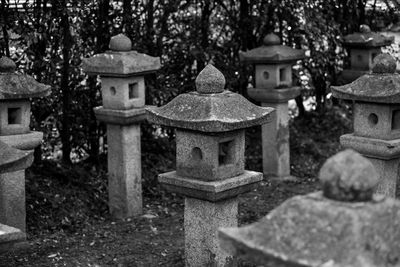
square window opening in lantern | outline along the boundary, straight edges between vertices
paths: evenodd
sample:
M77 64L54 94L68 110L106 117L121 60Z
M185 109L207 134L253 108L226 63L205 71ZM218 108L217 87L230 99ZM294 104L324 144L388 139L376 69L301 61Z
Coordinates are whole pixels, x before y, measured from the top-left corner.
M219 165L225 165L234 163L233 151L234 147L234 141L232 140L228 141L226 141L219 143L218 160Z
M279 75L280 81L287 81L287 69L285 68L280 68L279 71Z
M138 83L132 83L130 84L129 85L129 99L132 99L139 98L139 88Z
M22 120L22 111L20 107L15 107L13 108L8 108L8 124L21 124Z
M392 117L392 130L400 130L400 110L393 110Z

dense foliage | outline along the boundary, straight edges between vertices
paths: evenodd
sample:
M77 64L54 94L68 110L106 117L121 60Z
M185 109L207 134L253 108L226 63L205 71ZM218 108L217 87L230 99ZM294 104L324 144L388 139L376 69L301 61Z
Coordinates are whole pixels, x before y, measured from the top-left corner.
M190 0L182 1L170 0L122 1L96 0L1 0L0 35L0 55L6 55L16 60L20 71L34 76L38 81L52 85L52 96L34 101L32 113L32 128L45 132L45 142L42 148L44 157L60 157L67 163L87 157L97 163L100 152L105 151L105 126L96 122L92 108L101 104L98 78L84 75L81 66L82 58L106 51L110 36L123 32L133 40L134 49L147 54L161 57L163 68L147 80L147 103L158 105L165 103L178 94L193 89L193 82L198 72L209 62L213 62L225 75L230 89L245 94L251 71L250 67L240 64L238 57L239 51L253 48L260 45L262 39L268 32L276 32L286 45L306 49L309 56L296 70L297 83L303 87L303 95L296 100L300 116L304 116L306 110L303 104L303 99L313 95L315 111L324 112L329 85L337 83L337 77L343 66L344 51L341 44L342 36L358 29L360 24L367 23L375 30L397 20L399 5L397 1L382 1L350 0L325 1L321 0L242 0L238 1L224 0ZM156 144L147 141L153 138L154 126L146 125L143 129L143 139L148 149Z

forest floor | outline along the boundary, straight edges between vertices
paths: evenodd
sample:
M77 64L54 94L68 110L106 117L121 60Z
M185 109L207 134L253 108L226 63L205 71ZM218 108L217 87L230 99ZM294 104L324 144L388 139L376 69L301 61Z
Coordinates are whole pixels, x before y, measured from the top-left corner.
M160 188L156 181L157 174L174 169L174 151L166 140L142 145L144 205L144 212L142 216L119 221L111 220L107 210L107 185L104 163L96 168L87 163L77 164L71 167L66 167L54 162L45 162L31 167L27 172L26 192L27 196L27 229L29 246L25 249L0 255L0 267L13 266L184 266L183 199ZM315 113L311 113L301 119L297 118L291 121L291 152L292 174L300 178L297 182L273 182L264 180L256 190L240 197L239 212L239 224L244 225L257 221L288 198L318 190L317 173L323 162L341 149L339 143L339 136L351 131L347 111L335 107L321 116ZM246 132L246 169L261 171L261 144L260 127L254 127ZM242 263L241 266L253 266L248 263Z

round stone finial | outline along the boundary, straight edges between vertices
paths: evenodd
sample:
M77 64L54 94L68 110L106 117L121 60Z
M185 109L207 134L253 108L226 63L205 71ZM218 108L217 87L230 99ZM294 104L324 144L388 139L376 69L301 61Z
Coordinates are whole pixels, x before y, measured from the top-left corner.
M5 56L0 58L0 72L14 72L16 69L16 65L13 60Z
M269 33L271 34L267 34L264 38L263 41L264 45L268 46L273 45L277 45L281 44L281 40L280 39L276 34L272 33Z
M383 53L378 55L374 58L373 63L372 72L375 73L395 73L396 69L396 62L394 58L390 55L386 53Z
M130 51L132 48L132 43L130 39L126 36L123 34L119 34L110 38L109 48L114 51Z
M363 24L361 25L360 26L360 32L363 33L370 33L371 31L370 27L368 25L364 24Z
M322 184L324 196L331 199L342 201L357 202L364 201L368 201L372 199L374 188L378 185L379 177L374 167L371 162L353 150L349 149L346 149L329 158L323 165L319 173L319 178Z
M220 93L224 91L224 89L226 81L224 75L216 68L212 65L208 64L198 75L195 81L197 92L204 94L207 94Z

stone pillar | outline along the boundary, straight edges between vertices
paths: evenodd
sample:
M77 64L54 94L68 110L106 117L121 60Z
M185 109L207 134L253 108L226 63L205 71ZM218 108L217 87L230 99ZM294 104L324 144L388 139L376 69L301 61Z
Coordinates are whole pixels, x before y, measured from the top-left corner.
M400 201L381 195L373 195L374 190L379 182L379 176L371 162L354 151L347 149L328 159L322 167L319 174L319 178L322 184L322 191L294 197L287 200L259 221L250 225L238 228L223 228L219 230L219 235L221 246L250 261L263 266L275 266L288 267L297 266L312 267L319 266L340 267L344 266L365 267L400 266L400 250L398 224L400 217Z
M300 94L300 88L292 86L292 66L299 60L304 58L304 51L281 45L279 37L274 34L268 34L264 39L264 45L249 51L240 53L240 57L241 61L255 65L255 87L248 88L247 92L250 97L260 102L263 107L271 107L276 109L276 113L271 124L262 125L263 174L269 178L281 180L291 180L296 179L290 173L290 157L289 134L289 119L287 102Z
M15 149L0 141L0 214L0 252L6 251L21 247L26 238L25 229L25 190L24 192L25 177L24 170L29 167L33 160L33 153Z
M225 79L221 72L211 65L207 65L200 73L196 79L196 87L197 91L180 95L163 107L148 109L148 119L153 123L170 126L177 128L176 132L177 170L159 175L159 182L168 190L185 196L184 224L185 228L185 266L236 266L236 261L231 253L223 251L218 244L217 231L218 227L230 227L237 226L238 206L238 195L253 190L262 179L262 174L244 170L245 128L269 122L273 108L263 108L255 106L239 95L228 91L224 91Z
M355 33L344 36L343 46L347 49L350 59L350 64L349 68L345 68L339 78L343 83L349 83L361 76L368 73L372 70L373 63L373 59L382 52L382 47L391 45L394 41L394 36L385 36L379 33L373 33L368 25L360 25L360 31Z
M90 75L100 75L102 84L101 88L103 101L103 106L95 108L95 113L98 120L107 124L108 157L108 181L109 209L113 218L120 219L140 215L142 211L141 160L140 124L145 118L145 91L144 74L153 72L160 68L160 59L131 50L132 44L130 38L120 34L111 38L109 46L111 50L83 60L83 70Z
M40 145L43 138L43 133L30 130L29 126L30 122L30 113L31 107L30 98L47 96L50 92L50 87L46 85L36 82L32 77L15 72L16 68L15 63L9 58L4 57L0 59L0 141L5 143L15 148L32 152L36 147ZM26 228L25 187L25 169L16 171L0 174L0 223L20 229L24 232Z
M394 198L396 194L397 181L399 177L400 155L400 79L399 75L395 73L396 63L394 59L388 54L381 54L375 57L373 69L371 74L366 74L349 84L336 87L332 85L332 92L334 97L340 98L353 101L353 115L354 133L342 135L340 138L341 145L346 148L352 148L371 160L379 174L380 178L379 184L377 188L377 192Z

